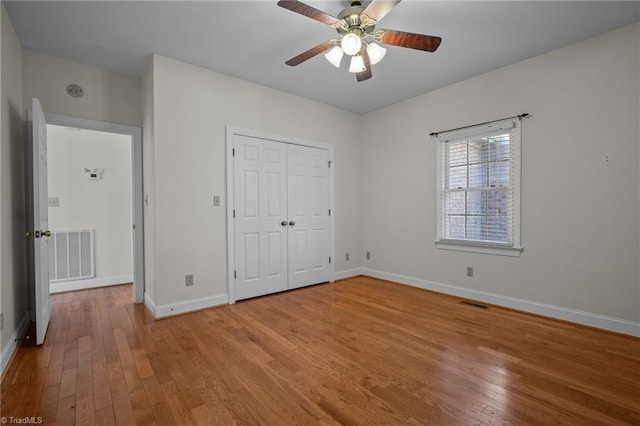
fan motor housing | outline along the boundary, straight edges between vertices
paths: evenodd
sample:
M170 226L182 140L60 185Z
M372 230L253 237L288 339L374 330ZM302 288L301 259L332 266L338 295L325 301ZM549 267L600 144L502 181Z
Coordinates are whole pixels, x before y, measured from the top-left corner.
M361 16L366 7L359 5L354 5L343 10L338 14L337 18L341 20L344 24L344 26L337 26L337 32L343 36L349 33L354 33L361 37L365 35L372 34L375 28L374 21L368 19L363 20Z

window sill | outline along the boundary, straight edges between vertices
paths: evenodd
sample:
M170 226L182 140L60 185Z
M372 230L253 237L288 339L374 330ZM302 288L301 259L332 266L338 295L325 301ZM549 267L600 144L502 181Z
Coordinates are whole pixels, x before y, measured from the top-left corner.
M458 241L436 240L435 243L438 249L450 250L468 252L516 257L520 257L523 250L523 247L501 246L501 245L465 243Z

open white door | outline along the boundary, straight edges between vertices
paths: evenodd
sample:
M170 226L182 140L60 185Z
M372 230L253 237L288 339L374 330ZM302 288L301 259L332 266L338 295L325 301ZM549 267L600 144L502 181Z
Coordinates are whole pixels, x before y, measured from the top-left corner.
M36 327L36 342L39 346L44 342L50 318L50 311L48 238L50 234L48 227L48 200L46 118L38 99L33 97L30 114L31 118L30 129L32 151L31 165L33 178L32 182L33 234L34 249L33 254L33 260L35 289L34 293L35 297L34 304Z

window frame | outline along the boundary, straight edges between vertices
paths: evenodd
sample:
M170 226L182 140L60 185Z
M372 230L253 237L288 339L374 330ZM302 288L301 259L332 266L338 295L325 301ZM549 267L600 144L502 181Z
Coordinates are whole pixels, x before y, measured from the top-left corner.
M521 120L519 116L514 118L495 121L444 132L437 134L437 165L436 169L437 177L437 224L435 245L439 249L519 257L523 250L521 243L521 128ZM444 238L444 195L445 187L443 167L445 167L443 154L446 144L476 137L486 137L502 129L509 129L513 136L510 140L510 146L513 152L513 180L512 185L513 193L512 230L511 228L512 243L490 242L460 239Z

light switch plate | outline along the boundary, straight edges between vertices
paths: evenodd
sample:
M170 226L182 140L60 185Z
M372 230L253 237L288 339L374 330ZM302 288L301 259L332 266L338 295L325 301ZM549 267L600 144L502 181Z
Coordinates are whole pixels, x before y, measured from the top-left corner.
M59 197L49 197L48 200L48 206L51 207L59 207Z

